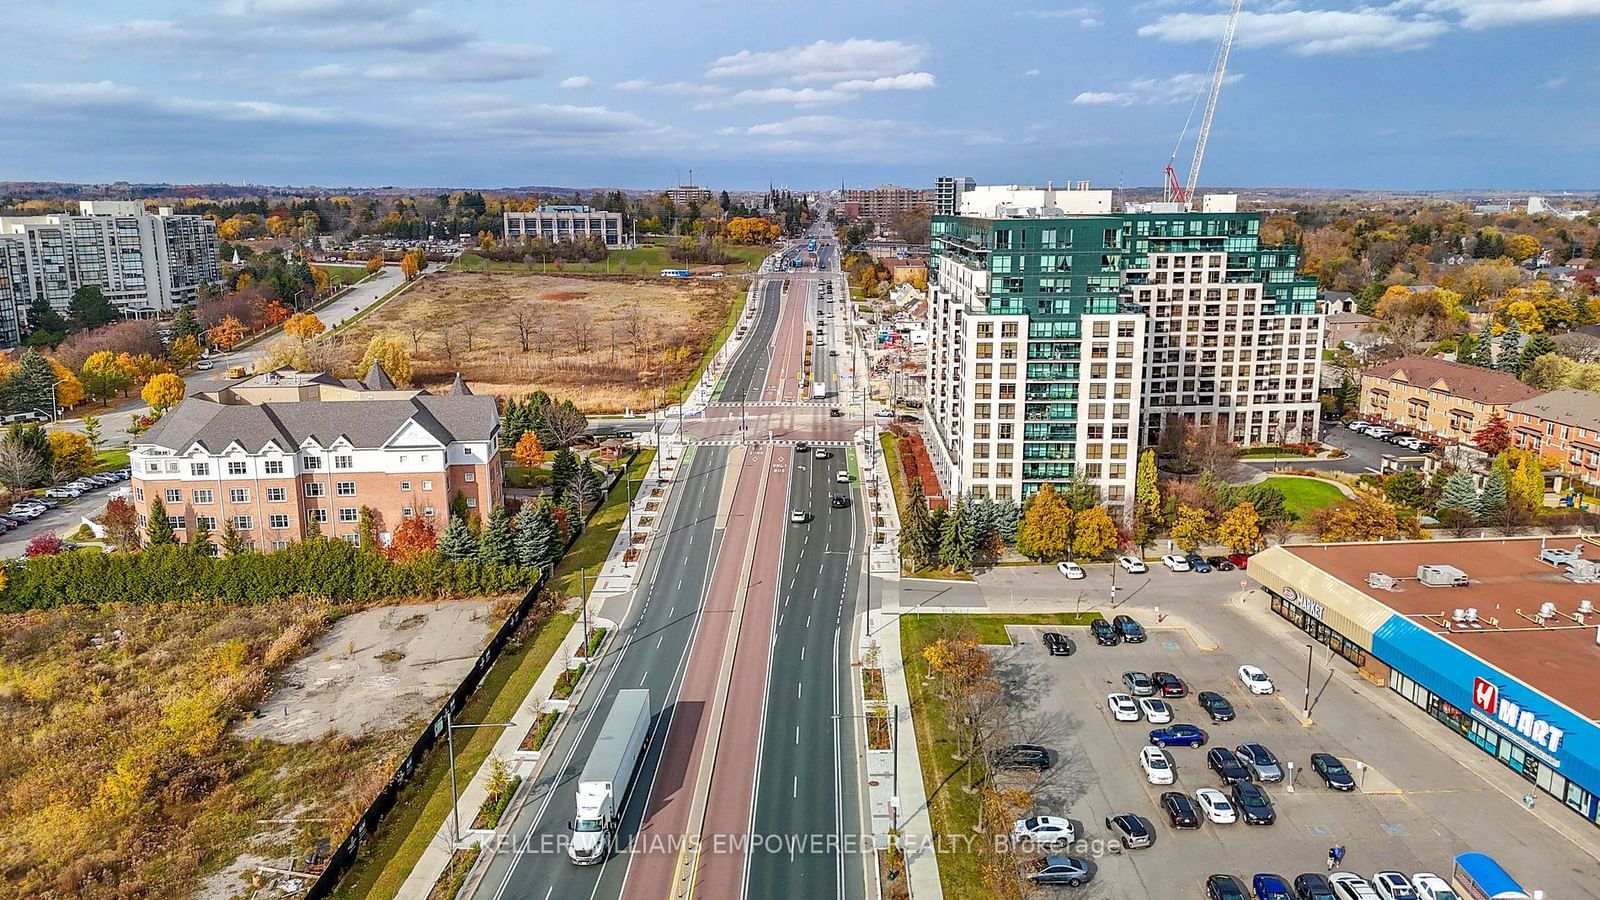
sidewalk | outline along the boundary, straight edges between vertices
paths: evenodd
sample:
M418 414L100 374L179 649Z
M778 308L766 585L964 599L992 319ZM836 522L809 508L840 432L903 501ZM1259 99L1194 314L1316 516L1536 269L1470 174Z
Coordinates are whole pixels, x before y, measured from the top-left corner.
M901 845L905 849L909 894L917 900L943 900L934 840L927 804L927 792L923 779L910 697L902 655L898 615L873 610L868 612L868 629L863 641L863 654L876 650L884 676L886 701L894 712L892 731L899 739L892 752L867 751L868 798L874 838L882 847L897 818ZM898 800L898 810L891 809L892 800Z

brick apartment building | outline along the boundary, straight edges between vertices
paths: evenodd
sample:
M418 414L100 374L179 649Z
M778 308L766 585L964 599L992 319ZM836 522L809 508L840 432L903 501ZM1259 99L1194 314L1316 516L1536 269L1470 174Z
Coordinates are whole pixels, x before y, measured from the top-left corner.
M1600 485L1600 394L1584 390L1565 388L1515 402L1508 407L1506 416L1515 446L1535 451L1571 478L1589 485Z
M1517 380L1514 376L1479 367L1430 357L1409 356L1367 371L1361 375L1361 416L1416 430L1447 441L1469 442L1475 433L1496 416L1505 417L1508 406L1535 396L1540 393Z
M397 388L377 365L361 381L287 370L263 373L228 387L187 398L131 445L132 490L140 527L147 528L151 504L161 499L181 539L188 540L201 520L215 537L229 519L251 549L278 549L303 538L314 521L323 535L357 543L360 508L369 506L376 514L380 540L385 542L406 517L426 518L442 533L453 497L460 492L469 507L483 515L502 499L498 409L493 398L471 395L459 377L446 395Z

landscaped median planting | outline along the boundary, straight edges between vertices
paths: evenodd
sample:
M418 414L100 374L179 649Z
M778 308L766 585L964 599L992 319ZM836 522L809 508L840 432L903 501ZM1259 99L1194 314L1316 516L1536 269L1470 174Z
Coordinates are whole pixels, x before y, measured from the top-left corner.
M455 851L447 867L441 874L427 896L427 900L453 900L463 885L481 853L481 846L475 842L471 847Z
M567 669L559 675L552 690L551 699L566 700L570 698L588 663L581 663L575 668Z
M537 753L541 750L560 716L560 712L552 710L539 713L533 725L528 730L523 740L519 746L519 752Z
M493 830L497 828L503 814L523 779L521 775L512 773L508 764L502 759L497 757L490 761L491 771L487 786L488 794L469 828L473 830Z

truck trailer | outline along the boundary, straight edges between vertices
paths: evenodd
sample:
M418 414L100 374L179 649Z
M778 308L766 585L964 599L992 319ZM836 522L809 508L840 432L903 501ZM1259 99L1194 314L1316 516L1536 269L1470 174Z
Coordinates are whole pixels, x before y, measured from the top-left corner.
M576 816L572 822L568 850L569 860L584 866L601 862L609 855L626 800L648 741L651 724L651 708L648 690L632 689L618 692L584 767L576 792Z

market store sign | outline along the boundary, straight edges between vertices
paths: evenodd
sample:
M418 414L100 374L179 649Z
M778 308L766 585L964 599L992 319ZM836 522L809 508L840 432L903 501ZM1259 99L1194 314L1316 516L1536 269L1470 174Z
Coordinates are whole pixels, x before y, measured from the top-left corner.
M1474 679L1472 698L1477 711L1488 716L1491 720L1540 750L1550 754L1557 754L1565 735L1564 730L1539 717L1516 702L1501 696L1499 687L1483 678L1479 677Z
M1293 588L1289 586L1284 586L1280 594L1283 598L1303 611L1319 619L1323 616L1324 608L1321 603L1302 596Z

